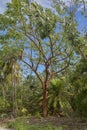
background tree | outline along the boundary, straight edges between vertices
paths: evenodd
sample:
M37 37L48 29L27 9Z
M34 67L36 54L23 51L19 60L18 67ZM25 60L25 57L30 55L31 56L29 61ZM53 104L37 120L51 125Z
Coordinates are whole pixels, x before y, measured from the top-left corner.
M8 110L8 114L11 110L10 109L12 105L12 114L16 116L17 109L18 105L17 107L16 96L17 95L16 92L17 92L16 89L17 86L20 86L20 82L21 76L19 70L20 72L20 66L17 60L14 56L10 55L9 56L10 52L10 50L8 54L8 50L7 45L5 46L4 44L1 50L0 61L1 65L0 63L0 83L2 90L2 94L1 94L5 102L7 102L6 105L7 103L9 107ZM11 92L8 91L12 90L11 91ZM10 97L11 99L8 98ZM10 101L12 100L13 102ZM3 110L4 112L4 109Z

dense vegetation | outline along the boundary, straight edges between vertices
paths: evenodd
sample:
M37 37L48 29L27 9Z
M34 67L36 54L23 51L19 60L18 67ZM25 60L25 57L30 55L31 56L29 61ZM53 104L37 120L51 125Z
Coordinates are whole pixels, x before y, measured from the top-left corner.
M10 117L27 116L31 116L33 115L39 117L43 116L46 117L47 115L56 116L58 115L63 116L71 116L73 115L85 117L87 118L87 32L86 28L79 31L78 26L78 19L76 18L76 14L79 6L83 4L84 9L81 10L82 15L86 18L87 13L86 10L86 3L81 3L77 0L70 3L70 6L66 6L64 2L53 1L53 7L55 11L53 13L53 9L45 9L39 5L35 2L30 3L26 0L13 0L12 2L7 4L7 9L4 14L0 14L0 22L1 20L0 27L0 117L3 118ZM62 130L62 128L59 129Z

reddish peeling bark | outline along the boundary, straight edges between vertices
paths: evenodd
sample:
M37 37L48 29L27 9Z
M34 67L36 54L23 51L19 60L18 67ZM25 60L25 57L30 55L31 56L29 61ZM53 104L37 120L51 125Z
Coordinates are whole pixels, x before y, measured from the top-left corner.
M43 99L42 110L43 114L42 112L43 116L43 117L47 117L48 107L48 89L47 91L48 85L46 84L44 85L43 86Z

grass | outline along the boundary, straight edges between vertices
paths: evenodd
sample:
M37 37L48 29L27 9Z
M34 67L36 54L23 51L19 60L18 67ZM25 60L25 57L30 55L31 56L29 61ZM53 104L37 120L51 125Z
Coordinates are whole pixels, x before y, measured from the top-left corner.
M42 124L38 125L40 124L33 125L35 124L32 125L28 124L26 119L20 118L22 119L18 118L20 119L15 119L17 120L13 122L9 122L7 125L8 128L11 128L15 130L65 130L64 126L57 127L52 125L53 124L49 124L49 123L45 125L40 125Z

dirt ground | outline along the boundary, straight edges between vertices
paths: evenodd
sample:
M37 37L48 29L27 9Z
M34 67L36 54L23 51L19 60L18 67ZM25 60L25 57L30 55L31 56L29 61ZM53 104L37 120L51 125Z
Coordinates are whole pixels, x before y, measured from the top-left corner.
M87 130L87 120L86 119L78 118L74 117L76 118L72 118L68 117L69 118L65 117L50 117L38 119L38 118L33 117L26 122L29 124L35 125L34 124L38 125L38 124L42 126L47 124L51 124L58 127L63 126L64 130L85 130L86 129Z
M43 118L31 117L27 118L26 123L29 125L39 125L44 126L48 124L50 124L57 127L63 127L63 130L87 130L87 120L85 118L73 117L74 118L68 117L56 117L50 116L52 117ZM10 122L6 120L5 122L5 119L3 123L5 123ZM4 130L5 129L0 129L0 130Z

